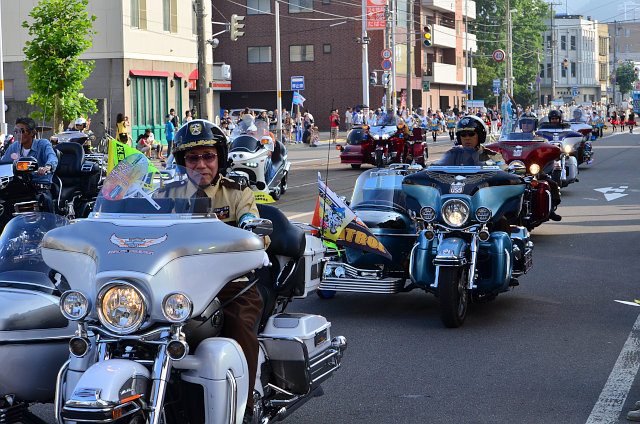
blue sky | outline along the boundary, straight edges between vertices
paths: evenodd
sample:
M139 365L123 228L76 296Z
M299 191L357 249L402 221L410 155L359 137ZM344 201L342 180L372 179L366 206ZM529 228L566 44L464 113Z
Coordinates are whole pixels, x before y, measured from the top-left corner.
M627 2L631 3L631 0L610 1L604 0L561 0L562 5L556 6L556 10L561 13L567 12L570 14L581 14L587 16L591 16L599 21L612 21L616 19L620 20L625 18L620 9L618 7ZM640 20L640 1L635 2L639 5L636 9L636 18Z

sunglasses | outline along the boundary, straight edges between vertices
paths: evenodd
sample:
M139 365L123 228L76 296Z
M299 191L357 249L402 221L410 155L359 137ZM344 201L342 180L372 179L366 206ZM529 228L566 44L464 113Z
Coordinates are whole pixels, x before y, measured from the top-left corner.
M459 138L460 137L473 137L475 134L475 132L471 131L462 131L458 133Z
M207 152L209 153L199 154L193 154L185 155L185 162L191 165L196 165L200 160L201 159L206 163L213 163L217 157L217 153Z
M27 133L30 131L26 129L16 128L13 131L14 134L16 134L23 133L21 134Z

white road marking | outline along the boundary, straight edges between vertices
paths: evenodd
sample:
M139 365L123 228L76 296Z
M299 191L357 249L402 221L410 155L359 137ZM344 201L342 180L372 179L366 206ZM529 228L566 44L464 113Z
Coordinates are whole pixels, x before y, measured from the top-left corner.
M638 303L629 301L615 300L615 302L616 302L627 305L631 306L640 307L640 304Z
M622 193L629 187L625 185L618 188L608 187L593 189L596 191L603 193L607 201L611 201L629 195Z
M609 424L618 423L621 412L624 405L630 389L634 381L640 365L640 315L639 315L626 341L610 375L598 399L591 412L586 424Z

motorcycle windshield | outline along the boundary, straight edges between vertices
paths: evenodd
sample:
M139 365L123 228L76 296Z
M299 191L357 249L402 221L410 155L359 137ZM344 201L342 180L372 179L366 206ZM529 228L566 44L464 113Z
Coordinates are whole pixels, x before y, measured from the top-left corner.
M264 136L269 136L269 131L267 123L261 119L256 120L252 118L250 119L241 119L233 130L228 141L233 142L237 138L245 135L249 135L259 140Z
M461 147L457 147L446 152L441 159L432 164L436 166L481 166L479 158L479 151L473 148Z
M391 209L405 211L407 207L406 201L406 197L402 189L402 182L404 175L398 174L391 170L385 169L373 169L362 173L358 178L355 185L350 206L353 210L364 209Z
M208 169L200 169L202 174L194 170L176 165L174 176L149 171L148 159L142 153L135 153L125 158L110 172L96 201L94 212L89 216L96 218L106 217L112 219L114 214L124 217L130 215L138 220L142 214L145 218L180 219L189 219L195 216L207 216L211 211L211 199L202 191L209 186L213 179ZM201 166L203 158L199 158L197 166Z
M30 213L19 215L12 219L6 226L0 237L0 284L8 284L15 282L34 284L46 287L53 288L52 283L48 276L51 269L43 260L41 253L40 244L45 234L52 229L68 225L70 220L62 216L49 213Z
M534 133L512 132L508 134L503 134L500 140L501 141L533 141L534 139Z
M250 135L241 135L233 140L230 146L230 152L235 152L239 151L248 152L255 152L259 149L261 145L259 140Z

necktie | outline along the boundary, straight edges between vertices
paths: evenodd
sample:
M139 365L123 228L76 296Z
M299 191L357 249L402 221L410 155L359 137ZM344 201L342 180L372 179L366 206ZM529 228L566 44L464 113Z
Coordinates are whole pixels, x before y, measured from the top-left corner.
M193 213L200 213L205 214L210 211L211 204L211 200L207 194L206 194L205 190L199 187L194 197Z

